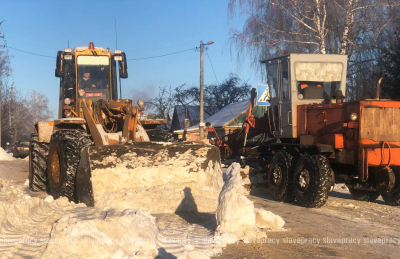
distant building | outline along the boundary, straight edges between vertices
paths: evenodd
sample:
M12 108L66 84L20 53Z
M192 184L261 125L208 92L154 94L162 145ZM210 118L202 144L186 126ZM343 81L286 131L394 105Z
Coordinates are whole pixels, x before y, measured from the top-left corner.
M216 130L219 136L221 137L234 131L241 128L245 118L246 118L248 111L249 104L249 100L244 100L244 101L233 103L225 107L213 115L204 120L205 123L209 121ZM199 124L197 124L188 128L173 131L177 138L189 141L194 141L199 140ZM262 117L265 112L265 107L256 105L253 109L253 114L257 117ZM215 137L214 133L208 133L207 138Z
M176 105L174 109L174 110L171 127L171 131L174 131L183 129L188 128L199 123L200 119L200 107L198 106L192 106ZM205 110L204 113L204 120L205 120L210 117L210 113L209 115Z

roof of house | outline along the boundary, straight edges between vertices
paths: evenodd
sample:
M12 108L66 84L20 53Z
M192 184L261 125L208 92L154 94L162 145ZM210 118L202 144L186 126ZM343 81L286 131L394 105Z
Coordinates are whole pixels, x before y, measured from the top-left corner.
M240 102L230 104L219 111L213 115L206 119L204 119L204 122L210 122L212 127L221 127L225 126L236 118L244 113L248 110L249 102L249 100L245 100ZM199 124L190 127L185 130L190 131L198 130L199 126ZM173 132L177 133L184 132L184 130L177 130ZM242 123L242 122L237 125L241 127ZM235 125L229 125L232 126L237 126Z
M176 105L174 109L174 112L172 122L172 130L184 129L184 121L186 117L186 106L188 110L188 116L190 121L190 125L194 125L199 123L200 119L200 107L198 106L192 106ZM204 119L206 119L210 117L208 113L204 111Z

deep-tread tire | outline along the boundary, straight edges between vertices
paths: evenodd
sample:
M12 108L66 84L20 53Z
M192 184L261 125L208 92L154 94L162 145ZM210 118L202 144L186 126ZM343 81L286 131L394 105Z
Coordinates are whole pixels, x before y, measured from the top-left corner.
M81 152L83 148L92 144L90 137L84 130L62 130L53 134L51 140L47 166L48 164L48 175L50 191L54 198L57 198L61 196L65 196L72 201L77 201L77 197L75 187L75 178L81 155ZM57 168L57 160L59 161Z
M382 192L381 195L383 199L388 205L395 206L400 206L400 168L398 167L394 167L392 168L395 175L395 184L393 188L390 192Z
M379 193L375 191L359 190L351 188L349 188L349 191L352 197L356 200L361 201L372 202L376 200L380 195Z
M294 196L292 180L293 178L293 156L286 151L282 150L276 153L271 160L267 175L268 179L268 187L275 201L290 202L294 200Z
M33 191L46 191L47 183L47 158L49 150L49 143L39 142L38 134L35 133L31 135L29 150L29 189Z
M324 156L319 154L315 155L303 154L298 160L294 171L293 180L293 187L295 196L300 205L309 208L317 208L323 206L327 200L329 191L332 184L331 169L328 159ZM300 186L300 179L305 179L303 182L304 186Z

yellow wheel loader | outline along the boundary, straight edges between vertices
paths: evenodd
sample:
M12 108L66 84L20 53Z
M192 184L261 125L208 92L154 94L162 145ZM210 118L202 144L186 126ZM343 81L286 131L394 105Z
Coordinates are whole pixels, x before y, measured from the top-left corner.
M196 163L198 170L207 170L208 166L219 167L220 160L218 148L199 144L180 144L154 142L150 142L147 134L140 122L139 117L143 109L143 101L139 100L137 106L133 106L132 101L127 99L118 99L117 77L122 78L128 78L126 54L120 50L115 50L113 54L107 49L97 47L91 42L88 47L79 47L58 52L56 64L55 76L60 78L59 112L57 120L37 122L35 126L35 133L31 136L29 160L29 188L34 191L47 191L55 197L66 196L72 201L85 203L90 206L94 206L96 201L96 194L100 192L94 184L101 183L96 186L101 186L102 190L117 190L121 188L129 188L130 182L140 186L140 181L146 182L146 179L135 179L134 167L139 167L151 170L160 165L160 160L156 163L132 163L148 156L150 160L157 160L158 154L163 154L163 161L167 164L169 159L164 156L174 157L184 154L190 154L194 156L200 156ZM102 179L97 179L93 172L97 169L110 169L111 174L117 172L114 176L104 179L104 174L99 174ZM212 183L214 179L207 179L207 175L199 178L190 180L208 183ZM193 156L188 156L187 164L193 163ZM186 173L190 176L190 170L194 170L192 165ZM126 170L118 171L122 164ZM174 181L173 177L167 181Z

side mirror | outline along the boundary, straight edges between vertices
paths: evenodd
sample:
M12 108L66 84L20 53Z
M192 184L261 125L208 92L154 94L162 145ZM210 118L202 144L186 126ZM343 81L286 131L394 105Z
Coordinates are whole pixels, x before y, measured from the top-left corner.
M126 55L123 51L122 53L122 61L118 61L119 69L119 77L122 78L128 78L127 64Z
M58 51L57 54L56 62L55 77L63 77L63 75L64 75L62 70L61 69L61 63L62 61L61 57L63 53L63 51Z

